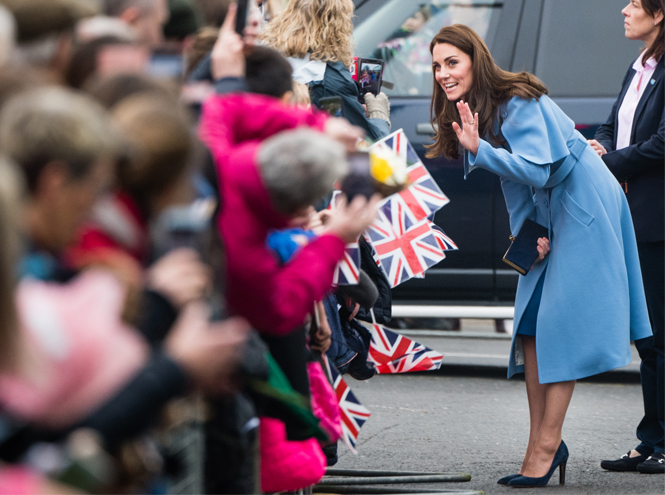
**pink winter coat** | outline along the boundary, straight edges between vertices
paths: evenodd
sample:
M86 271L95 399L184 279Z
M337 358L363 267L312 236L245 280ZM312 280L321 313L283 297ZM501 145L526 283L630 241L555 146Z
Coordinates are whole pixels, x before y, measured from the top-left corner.
M289 219L272 208L267 190L262 182L256 157L261 141L281 131L306 126L322 131L327 117L299 109L285 107L276 99L247 94L235 94L228 96L213 96L204 104L201 120L201 136L214 154L221 192L221 209L218 224L226 249L227 302L231 311L248 319L262 334L285 335L300 325L316 300L320 300L331 287L334 269L344 252L344 241L337 236L323 235L305 247L285 266L281 266L266 245L266 237L270 230L286 228Z

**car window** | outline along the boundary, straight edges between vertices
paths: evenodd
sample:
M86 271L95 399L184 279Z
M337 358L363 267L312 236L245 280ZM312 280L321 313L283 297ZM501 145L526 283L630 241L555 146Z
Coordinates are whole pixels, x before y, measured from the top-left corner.
M577 0L545 0L543 10L540 35L537 52L535 75L542 79L548 87L551 96L556 97L570 96L575 97L601 96L614 97L618 92L624 75L628 67L639 54L640 42L627 40L624 35L622 10L627 0L609 0L581 2Z
M356 28L354 35L356 46L356 53L359 57L384 59L385 63L384 80L395 83L395 89L386 91L389 95L408 96L430 96L432 91L432 72L429 45L433 37L442 27L459 23L467 25L476 31L484 40L487 36L493 16L498 16L502 5L498 0L389 0Z

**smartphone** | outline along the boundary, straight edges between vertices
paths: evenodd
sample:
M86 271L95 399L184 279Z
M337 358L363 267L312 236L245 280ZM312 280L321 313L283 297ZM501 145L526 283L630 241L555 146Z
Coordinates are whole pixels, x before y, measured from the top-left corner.
M341 183L341 190L346 196L348 202L351 202L355 196L361 194L369 199L375 192L374 180L371 175L370 170L370 166L369 153L365 152L355 152L347 154L347 158L349 165L349 172L344 178Z
M237 0L237 7L236 16L235 31L241 36L243 35L243 31L246 25L248 13L249 13L249 0Z
M337 117L342 117L342 101L341 97L337 96L331 97L324 97L319 100L319 105L321 109L327 112L330 116Z
M380 59L361 59L358 60L358 69L357 82L359 87L361 98L368 92L376 95L380 92L384 68L384 61Z

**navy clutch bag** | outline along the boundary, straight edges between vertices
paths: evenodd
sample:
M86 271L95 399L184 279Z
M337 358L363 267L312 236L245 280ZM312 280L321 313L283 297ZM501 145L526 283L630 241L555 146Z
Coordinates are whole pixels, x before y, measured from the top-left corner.
M522 275L526 275L530 270L538 256L537 245L537 240L543 237L548 238L548 228L545 227L529 219L526 219L516 237L511 237L512 242L505 254L502 260Z

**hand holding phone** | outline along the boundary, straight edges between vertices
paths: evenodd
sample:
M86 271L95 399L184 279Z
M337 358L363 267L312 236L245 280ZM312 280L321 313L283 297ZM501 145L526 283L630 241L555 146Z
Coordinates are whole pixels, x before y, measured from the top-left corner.
M383 77L384 65L384 61L379 59L361 59L358 60L358 70L357 83L358 83L361 101L364 99L364 95L369 92L377 96L381 90L381 86Z

